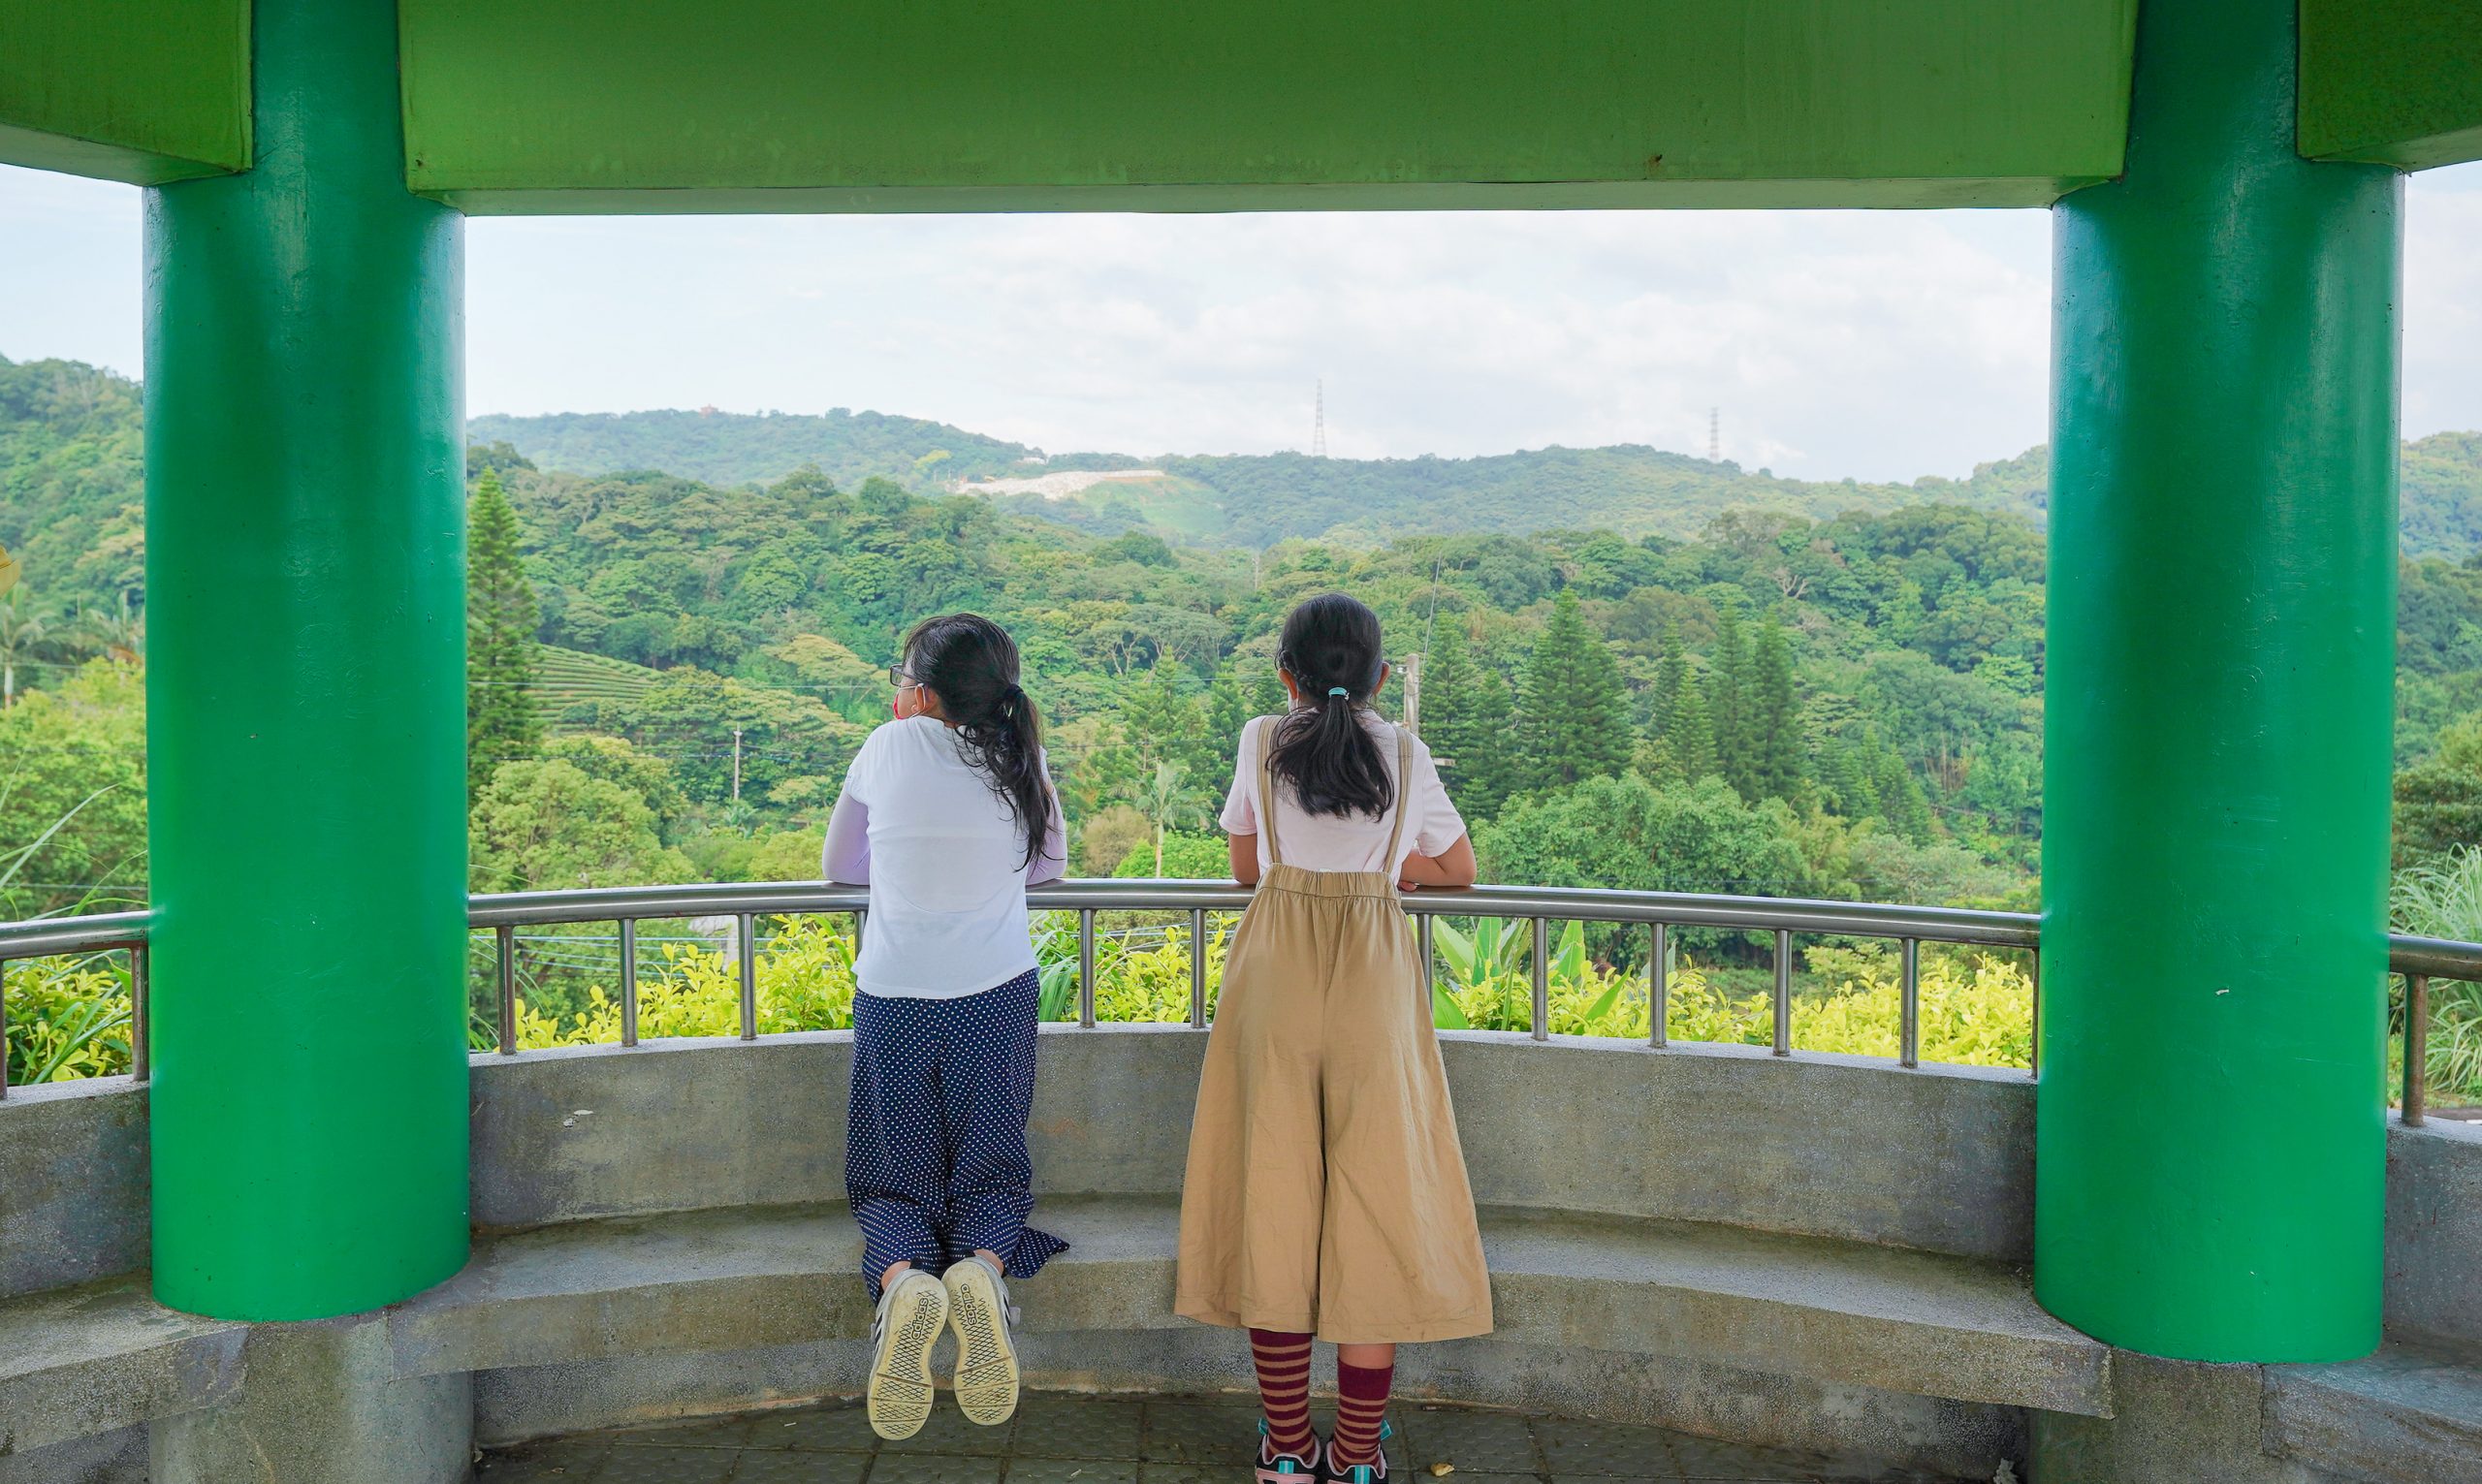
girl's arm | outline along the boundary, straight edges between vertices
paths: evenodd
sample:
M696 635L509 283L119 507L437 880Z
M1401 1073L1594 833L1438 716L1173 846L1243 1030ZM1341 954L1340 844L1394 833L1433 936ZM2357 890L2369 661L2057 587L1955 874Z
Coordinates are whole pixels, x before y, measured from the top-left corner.
M1031 865L1027 879L1029 886L1065 879L1066 869L1065 814L1056 788L1046 773L1043 783L1049 800L1049 820L1042 844Z
M1257 837L1255 833L1246 835L1228 835L1227 848L1232 876L1239 885L1254 886L1259 882L1260 870L1257 847Z
M1460 836L1447 850L1435 857L1413 854L1408 856L1399 870L1400 886L1409 890L1423 887L1457 889L1473 886L1477 878L1478 868L1470 836Z
M851 884L869 883L868 807L848 792L839 796L826 832L822 859L822 874L825 881Z

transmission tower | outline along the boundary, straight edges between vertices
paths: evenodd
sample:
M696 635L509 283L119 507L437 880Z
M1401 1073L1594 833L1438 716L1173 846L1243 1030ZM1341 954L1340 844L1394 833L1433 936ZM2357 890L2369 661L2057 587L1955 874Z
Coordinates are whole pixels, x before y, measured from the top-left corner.
M1314 403L1314 433L1311 452L1314 458L1325 458L1327 453L1323 420L1323 378L1320 378L1316 385Z
M1720 407L1710 407L1708 461L1712 463L1720 463Z

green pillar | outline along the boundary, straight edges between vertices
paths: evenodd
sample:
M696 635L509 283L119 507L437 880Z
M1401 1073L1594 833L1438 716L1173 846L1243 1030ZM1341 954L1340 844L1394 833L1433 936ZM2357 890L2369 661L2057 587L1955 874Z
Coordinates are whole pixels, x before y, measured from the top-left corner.
M2393 705L2399 179L2384 168L2305 163L2294 149L2294 0L2145 0L2141 7L2126 176L2069 196L2055 207L2055 374L2049 615L2042 1077L2039 1095L2035 1292L2057 1316L2114 1344L2174 1358L2224 1361L2333 1360L2368 1353L2380 1339L2384 919Z
M153 1253L156 1295L171 1307L230 1318L301 1319L363 1310L399 1299L456 1272L466 1254L461 217L405 192L398 117L395 5L388 0L256 0L254 21L255 167L245 174L154 188L147 197L145 353L151 881L154 918Z

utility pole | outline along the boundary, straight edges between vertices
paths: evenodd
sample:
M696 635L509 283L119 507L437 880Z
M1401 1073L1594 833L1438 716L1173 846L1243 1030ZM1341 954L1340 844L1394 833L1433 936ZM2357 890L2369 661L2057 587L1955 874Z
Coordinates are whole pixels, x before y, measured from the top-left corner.
M1720 407L1710 406L1709 441L1707 458L1710 463L1720 463Z
M1311 453L1314 458L1324 458L1327 455L1326 440L1323 422L1323 378L1320 378L1316 384L1314 403L1314 434Z
M732 796L733 802L738 803L741 798L743 745L744 729L737 727L733 729L734 743Z
M1422 653L1418 651L1406 655L1402 663L1402 702L1403 724L1407 730L1418 737L1420 732L1419 711L1420 708Z

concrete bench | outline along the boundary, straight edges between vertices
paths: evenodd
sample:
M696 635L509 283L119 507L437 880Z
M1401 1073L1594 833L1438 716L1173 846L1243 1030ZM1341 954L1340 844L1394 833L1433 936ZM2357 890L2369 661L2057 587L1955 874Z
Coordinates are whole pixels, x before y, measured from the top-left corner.
M249 1326L184 1315L153 1303L142 1275L0 1301L0 1457L112 1431L214 1404L237 1391L242 1375L242 1346Z
M2268 1451L2353 1480L2466 1480L2482 1478L2482 1355L2390 1344L2369 1358L2342 1364L2272 1366L2266 1369L2265 1446Z
M1711 1226L1492 1213L1484 1229L1502 1337L1619 1353L1665 1354L1957 1400L2109 1415L2109 1349L2043 1313L2020 1272L1999 1263ZM841 1207L695 1214L578 1223L502 1237L484 1245L463 1274L395 1310L390 1331L403 1374L485 1370L672 1350L728 1349L861 1336L870 1319L857 1275L860 1242ZM1105 1333L1185 1326L1171 1311L1177 1209L1168 1199L1095 1198L1045 1202L1041 1218L1073 1247L1018 1292L1030 1333Z

